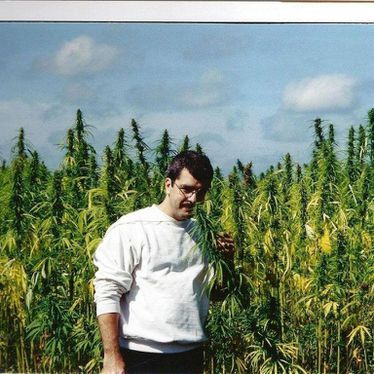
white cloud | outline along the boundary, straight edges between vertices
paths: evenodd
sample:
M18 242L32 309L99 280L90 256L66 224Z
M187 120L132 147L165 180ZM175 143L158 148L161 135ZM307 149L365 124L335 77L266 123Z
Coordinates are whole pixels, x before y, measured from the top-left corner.
M102 44L95 42L92 38L85 36L80 36L65 43L56 54L53 59L51 65L57 73L64 75L75 75L81 73L93 73L107 68L111 65L118 54L118 50L116 47L106 44Z
M216 69L211 69L204 72L196 84L184 90L178 98L180 103L184 106L197 109L203 108L224 103L229 99L230 87L226 82L222 72Z
M64 87L63 96L66 100L73 103L78 102L86 102L95 99L97 97L94 89L86 84L84 84L76 82L70 82L69 84Z
M226 122L226 129L230 131L239 131L241 132L249 125L250 121L250 117L247 112L242 110L243 109L236 109L228 115Z
M260 121L262 128L264 139L279 143L284 143L291 142L295 144L301 143L308 144L313 138L312 128L313 118L309 112L309 114L303 113L297 113L280 108L272 115L264 118Z
M212 69L208 70L202 74L201 79L202 84L204 84L210 86L224 83L224 79L223 75L221 71L217 69Z
M180 98L180 102L190 108L196 108L194 109L205 108L223 102L223 97L222 93L216 90L212 90L207 88L199 87L198 88L188 89L182 94Z
M338 74L331 75L323 75L313 78L309 78L296 82L290 83L285 89L283 96L283 102L285 107L298 112L317 111L330 111L346 109L352 105L354 100L354 94L353 90L356 84L356 80L349 76Z
M226 105L232 100L236 93L227 81L221 71L215 69L211 69L205 71L197 80L188 85L182 84L180 85L161 82L151 83L140 86L135 86L125 91L126 101L134 105L139 108L145 108L152 111L163 110L189 110L193 109L198 110L220 105Z

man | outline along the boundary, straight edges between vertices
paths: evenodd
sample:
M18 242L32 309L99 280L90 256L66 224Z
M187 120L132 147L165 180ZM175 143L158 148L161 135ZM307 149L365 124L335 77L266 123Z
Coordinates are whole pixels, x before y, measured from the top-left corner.
M164 373L203 373L202 345L207 338L204 332L204 323L207 315L209 300L206 291L206 286L212 274L208 270L207 261L199 250L194 233L195 221L191 219L196 202L202 202L211 183L213 172L209 159L205 155L192 151L186 151L177 155L170 164L165 181L165 197L162 203L125 215L110 227L95 254L94 261L98 269L95 280L95 299L99 324L104 350L103 374ZM226 240L225 246L232 246L232 241Z

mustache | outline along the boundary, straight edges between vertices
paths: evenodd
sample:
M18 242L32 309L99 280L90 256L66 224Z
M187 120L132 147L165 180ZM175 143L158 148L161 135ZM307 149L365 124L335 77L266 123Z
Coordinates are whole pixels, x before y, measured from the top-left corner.
M185 207L192 207L190 208L194 207L195 204L193 203L183 203L182 206Z

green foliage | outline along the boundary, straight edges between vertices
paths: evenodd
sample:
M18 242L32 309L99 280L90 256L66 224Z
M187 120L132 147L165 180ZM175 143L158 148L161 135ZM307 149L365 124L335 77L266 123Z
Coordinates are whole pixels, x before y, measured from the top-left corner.
M197 230L194 234L199 245L209 260L213 276L208 291L220 295L212 300L206 327L211 338L206 349L206 371L212 373L342 373L361 374L374 372L374 252L374 108L368 112L368 125L349 128L345 153L337 151L333 124L325 128L322 119L314 120L314 141L310 162L302 166L295 164L290 153L258 176L254 175L252 162L244 163L238 160L227 177L217 166L207 200L196 208ZM99 332L96 323L92 283L95 271L91 257L110 223L129 211L162 201L165 170L175 150L170 134L165 129L153 150L145 143L139 124L133 119L128 130L120 129L113 144L105 148L101 166L97 163L95 149L88 143L89 133L82 112L78 109L73 126L67 131L64 160L56 171L48 171L36 150L31 150L21 128L9 162L3 161L0 173L0 281L0 372L99 372L102 356ZM225 257L217 247L217 235L226 231L234 238L236 249L234 259ZM182 151L192 148L187 134L177 148ZM196 150L203 152L202 146L196 143Z
M186 135L183 140L182 144L179 150L179 152L181 152L189 150L191 148L190 145L190 141L188 135Z

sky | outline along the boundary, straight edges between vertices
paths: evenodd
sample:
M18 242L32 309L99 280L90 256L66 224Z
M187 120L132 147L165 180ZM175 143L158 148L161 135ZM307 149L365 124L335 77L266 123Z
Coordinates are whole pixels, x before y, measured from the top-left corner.
M54 169L61 164L63 153L61 149L67 131L74 123L77 109L81 109L92 134L87 140L97 149L99 162L104 146L113 144L120 128L124 127L127 138L131 141L131 119L136 119L146 142L153 150L161 138L163 130L167 129L174 142L175 150L179 147L184 136L188 135L193 145L200 143L214 165L228 173L239 158L243 164L252 161L256 173L266 170L271 164L276 165L289 151L295 163L307 163L311 156L313 137L313 119L320 117L326 127L333 122L340 153L345 148L348 127L367 123L367 113L374 105L374 24L261 24L93 23L1 22L0 28L0 157L9 161L20 127L24 128L29 148L37 151L49 168Z

